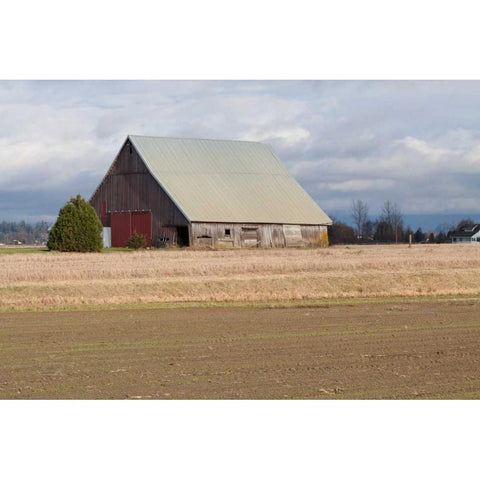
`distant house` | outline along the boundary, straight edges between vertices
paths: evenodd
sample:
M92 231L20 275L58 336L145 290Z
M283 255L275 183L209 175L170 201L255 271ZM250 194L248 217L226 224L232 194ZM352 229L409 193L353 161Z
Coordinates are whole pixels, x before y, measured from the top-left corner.
M456 231L451 234L452 243L469 243L480 242L480 224L473 225L475 226L461 228L460 230Z
M202 245L236 247L286 247L315 245L328 246L327 226L333 222L289 173L270 146L256 142L128 136L119 153L90 200L104 226L105 245L124 247L127 240L134 231L145 235L149 246L182 245Z

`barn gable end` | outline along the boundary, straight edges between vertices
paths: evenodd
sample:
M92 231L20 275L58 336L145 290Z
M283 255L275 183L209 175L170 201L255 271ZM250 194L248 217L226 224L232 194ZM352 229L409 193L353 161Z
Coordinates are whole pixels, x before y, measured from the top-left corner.
M157 247L168 238L168 242L174 241L176 227L184 227L188 228L189 222L151 174L133 145L127 140L100 185L90 199L90 203L95 209L104 227L112 227L112 213L151 212L151 244ZM114 238L112 238L113 246L124 246L115 244Z

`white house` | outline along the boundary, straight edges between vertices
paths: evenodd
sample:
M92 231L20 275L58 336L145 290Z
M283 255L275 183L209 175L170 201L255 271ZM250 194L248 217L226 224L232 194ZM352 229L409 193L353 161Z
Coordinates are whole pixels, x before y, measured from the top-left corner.
M476 242L480 243L480 224L473 225L475 226L461 228L460 230L456 231L451 234L452 243L472 243Z

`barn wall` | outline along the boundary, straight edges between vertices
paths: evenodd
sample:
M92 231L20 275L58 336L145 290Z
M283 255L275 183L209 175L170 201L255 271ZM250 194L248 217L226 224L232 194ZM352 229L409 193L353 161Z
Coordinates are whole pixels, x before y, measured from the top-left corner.
M165 235L165 227L178 226L189 226L188 222L180 211L151 175L133 146L130 153L130 146L125 144L115 162L102 183L92 197L90 203L95 209L104 226L110 226L110 213L125 211L152 211L152 243L156 247ZM102 206L106 202L106 215L102 210Z
M302 225L301 227L302 237L305 243L308 245L327 247L329 243L328 238L327 226L317 225Z
M200 223L194 222L191 226L191 245L198 245L221 246L238 248L245 247L260 247L264 248L277 247L275 248L290 246L320 246L324 247L328 246L328 240L327 227L320 225L307 225L297 226L297 231L290 232L292 226L279 224L238 224L216 223ZM230 231L229 235L225 232Z

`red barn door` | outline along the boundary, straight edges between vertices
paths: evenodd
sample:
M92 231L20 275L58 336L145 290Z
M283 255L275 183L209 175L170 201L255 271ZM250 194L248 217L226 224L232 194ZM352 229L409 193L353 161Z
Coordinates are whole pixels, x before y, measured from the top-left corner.
M151 212L132 212L131 217L131 232L133 233L134 231L145 236L147 245L149 247L151 247L152 237L152 217Z
M130 212L111 212L111 243L112 247L125 247L127 241L131 235L131 216Z
M125 247L128 240L135 230L139 234L145 235L148 247L151 247L152 235L152 217L151 212L111 212L111 237L112 247Z

